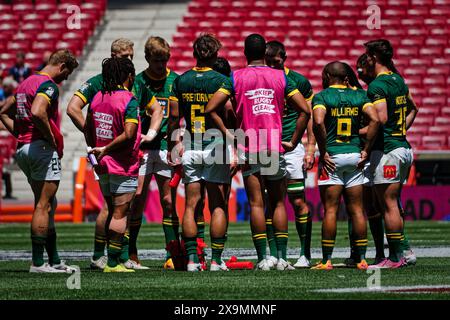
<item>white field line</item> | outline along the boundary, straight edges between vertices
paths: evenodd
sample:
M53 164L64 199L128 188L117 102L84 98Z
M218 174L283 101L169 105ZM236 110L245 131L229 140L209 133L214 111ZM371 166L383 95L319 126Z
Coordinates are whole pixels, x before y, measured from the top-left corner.
M418 258L446 258L450 257L450 247L415 247L414 252ZM255 249L251 248L225 248L223 255L224 259L228 259L232 256L236 256L239 260L252 259L257 259ZM25 250L0 250L0 261L23 260L31 260L31 251ZM166 253L164 249L139 249L139 258L142 260L161 260L165 259ZM81 260L90 258L92 255L92 251L78 250L69 250L71 251L60 250L59 253L61 258L71 260ZM333 254L333 258L347 258L350 254L350 250L347 248L335 248ZM297 259L299 256L299 249L288 249L288 259ZM321 249L316 248L311 250L312 255L312 259L317 259L321 258ZM375 257L375 249L368 249L366 257L370 259ZM211 251L209 248L206 249L207 257L211 257Z
M375 288L360 287L358 288L341 288L323 289L311 290L311 292L330 293L365 293L369 292L374 293L380 292L403 293L415 293L434 292L441 289L446 291L450 289L450 285L417 285L415 286L390 286Z

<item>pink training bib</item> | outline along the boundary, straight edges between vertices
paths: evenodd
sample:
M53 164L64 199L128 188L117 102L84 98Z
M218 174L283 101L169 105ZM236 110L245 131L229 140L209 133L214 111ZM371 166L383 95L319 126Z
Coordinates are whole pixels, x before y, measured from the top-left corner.
M246 152L254 153L267 150L279 152L283 151L281 144L282 122L282 116L285 103L285 92L287 84L286 77L283 70L279 70L264 66L248 67L233 72L232 77L236 101L236 112L239 128L245 131L247 138L247 144L244 148Z
M39 139L45 140L40 131L35 126L32 120L31 107L40 86L45 82L49 81L54 82L52 78L49 75L41 73L32 75L23 81L18 88L15 96L16 98L17 112L15 120L15 128L17 128L18 134L18 144L27 144ZM55 123L59 123L58 99L51 101L50 105L47 110L48 115L48 119ZM49 90L54 90L53 88L49 88Z
M94 97L90 107L90 112L92 113L94 124L91 129L95 140L95 147L102 147L107 145L124 132L125 124L125 117L126 109L133 96L131 92L124 90L119 90L109 94L104 95L99 91ZM140 140L140 120L138 126L138 132L135 141L119 149L114 150L100 160L96 170L98 174L111 174L127 176L138 176L139 166L139 160L138 156Z

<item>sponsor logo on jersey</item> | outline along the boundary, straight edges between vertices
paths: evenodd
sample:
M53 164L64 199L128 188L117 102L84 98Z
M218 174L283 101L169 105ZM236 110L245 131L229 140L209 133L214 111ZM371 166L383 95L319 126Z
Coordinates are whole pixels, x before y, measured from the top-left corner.
M55 91L53 87L49 87L46 91L45 94L50 97L52 97Z
M389 179L395 178L397 174L396 169L397 169L395 165L384 165L383 168L384 178Z
M252 110L254 115L265 114L272 114L276 113L275 109L275 105L273 103L275 90L271 89L260 88L253 90L248 90L245 94L253 103Z

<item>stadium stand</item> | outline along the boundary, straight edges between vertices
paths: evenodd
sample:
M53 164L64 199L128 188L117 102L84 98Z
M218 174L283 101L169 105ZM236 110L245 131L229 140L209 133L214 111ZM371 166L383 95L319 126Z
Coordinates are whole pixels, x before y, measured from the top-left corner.
M15 60L15 52L27 48L26 61L33 67L40 65L44 52L63 46L75 49L79 57L81 64L72 78L63 85L61 96L62 128L65 138L65 155L63 159L63 176L58 194L61 199L70 200L73 196L74 173L79 157L86 155L83 137L65 116L65 108L71 96L81 83L99 72L102 59L109 56L111 42L118 37L127 37L135 42L135 56L134 61L137 71L143 70L146 64L143 54L143 45L149 35L158 35L167 39L172 47L171 69L181 73L193 66L192 42L199 33L207 31L216 33L224 45L221 54L228 58L233 69L244 67L243 40L249 33L260 32L269 40L277 39L284 42L288 50L288 66L302 73L310 79L316 92L321 90L321 72L324 65L332 60L343 60L354 66L356 58L363 52L362 44L371 39L385 37L392 42L396 50L395 63L404 76L421 110L407 137L418 153L450 152L450 96L448 92L450 81L450 19L450 2L438 0L375 1L381 8L381 30L369 30L366 25L368 16L366 9L373 1L359 0L283 0L243 0L237 1L177 0L148 2L143 0L120 1L116 0L26 0L10 1L0 0L0 64L12 65ZM81 7L81 30L67 30L67 8L74 4ZM28 196L29 188L22 173L17 170L13 172L13 179L22 189L17 189L19 199Z
M450 130L449 111L450 57L450 5L449 1L429 0L399 1L395 0L375 1L381 9L381 30L371 30L366 27L368 5L375 2L362 0L283 1L271 0L210 1L206 0L194 0L189 3L188 10L173 39L172 54L172 67L178 71L183 71L195 62L191 54L192 41L199 33L207 31L217 34L224 46L220 53L230 61L233 70L245 66L245 62L242 50L243 37L255 32L263 34L268 40L278 40L284 42L288 51L288 65L308 77L316 91L321 90L321 68L328 62L335 60L345 61L355 67L356 58L364 51L362 43L382 36L392 42L396 50L395 59L396 64L405 77L414 98L421 109L408 137L416 150L450 150L448 135Z
M21 51L26 53L25 61L31 69L35 70L43 63L43 57L46 52L61 48L67 48L71 50L80 58L85 54L86 48L97 27L102 23L107 4L106 0L41 0L37 1L27 0L20 0L10 1L0 0L0 63L8 69L14 65L16 58L16 53ZM15 148L15 140L9 135L1 135L0 140L0 148L5 164L11 164ZM29 188L23 175L20 171L16 170L13 173L13 179L19 199L29 197ZM61 198L72 199L72 177L69 169L69 175L65 184L61 184L62 193L66 195ZM80 8L79 25L76 23L78 18L72 15L78 11L71 6L75 5ZM71 168L71 163L65 168ZM60 89L64 92L64 86Z

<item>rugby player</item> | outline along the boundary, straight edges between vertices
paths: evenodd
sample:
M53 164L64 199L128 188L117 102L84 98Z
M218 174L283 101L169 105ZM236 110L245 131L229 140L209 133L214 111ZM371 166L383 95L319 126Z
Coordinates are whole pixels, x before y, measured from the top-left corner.
M251 209L251 224L252 236L258 257L257 270L269 270L275 266L266 256L267 241L265 217L264 188L267 188L269 206L274 209L273 222L277 247L277 270L290 270L294 269L286 259L288 235L287 217L284 202L286 187L286 172L284 158L282 152L294 150L306 128L310 113L307 103L292 81L287 78L284 71L270 68L264 62L266 47L266 40L260 34L251 34L245 40L245 47L244 52L248 63L248 67L232 72L232 87L224 86L214 94L207 106L206 113L222 110L231 95L236 102L237 127L243 130L250 143L239 142L244 145L244 157L246 162L243 168L244 182ZM299 111L300 125L290 141L282 145L281 140L281 119L285 105L284 98L294 109Z
M212 258L210 267L210 271L224 271L228 270L221 257L225 243L228 221L225 205L225 185L230 183L230 166L224 162L224 140L220 130L216 129L210 115L205 114L205 108L211 96L225 84L230 82L228 78L211 69L217 58L221 43L212 34L202 34L195 41L193 47L193 54L196 60L196 66L176 79L173 86L174 96L171 100L168 134L169 144L169 159L172 164L176 163L176 155L181 156L184 173L183 182L185 183L186 201L185 210L182 223L182 234L188 258L187 271L194 272L202 270L197 254L197 226L195 220L195 212L197 207L202 205L202 186L206 187L211 215L210 233L211 237ZM183 137L183 147L173 136L180 125L181 118L186 121L186 130Z
M299 268L310 267L311 252L310 249L311 242L312 220L306 200L305 185L306 170L312 169L314 162L315 145L316 143L312 128L312 117L308 123L307 132L307 144L306 151L303 144L299 143L295 149L284 154L286 163L287 181L287 192L289 200L295 211L295 219L296 229L300 240L301 248L299 258L293 266ZM287 68L285 64L287 57L285 48L283 44L277 41L271 41L267 43L265 59L267 65L273 68L284 70L287 77L295 83L297 88L304 97L311 110L311 102L314 95L310 82L302 75L294 71ZM290 141L296 128L298 117L298 112L287 105L286 106L283 113L282 128L282 140L285 144ZM275 265L277 252L276 245L273 234L272 215L271 211L266 219L267 234L271 256L268 258L273 260Z
M86 130L85 134L87 145L94 147L90 152L96 156L98 163L95 170L99 177L99 182L102 193L112 215L107 232L107 244L108 260L103 272L134 272L134 270L126 268L120 261L127 225L127 214L138 185L139 157L139 146L141 139L140 133L139 106L137 101L133 94L129 91L132 87L135 76L135 71L132 61L127 58L106 58L102 64L102 73L103 85L102 90L95 94L90 104L85 125Z
M384 242L388 240L385 239L382 212L381 207L373 189L373 184L369 181L365 190L365 198L366 212L369 219L369 223L376 247L376 252L375 265L385 259L384 250ZM357 62L358 76L368 85L374 80L373 75L373 65L369 65L368 59L368 55L365 53L358 58ZM404 229L404 239L401 241L405 259L408 265L414 265L417 259L409 244L409 240ZM418 109L417 108L413 98L412 98L411 93L409 98L410 104L407 113L411 112L417 114ZM405 214L401 202L401 191L400 193L398 203L399 209L402 217L404 220ZM399 74L393 63L390 67L390 71Z
M147 198L149 185L154 174L159 190L161 206L163 210L163 218L162 222L166 245L173 240L179 240L178 232L179 222L175 207L176 189L170 188L169 184L173 171L167 160L167 123L169 115L169 100L172 95L173 82L178 75L166 67L170 57L170 46L162 37L149 37L145 44L145 56L148 66L145 70L137 75L133 88L133 92L136 97L140 107L140 115L142 122L142 132L148 132L147 136L143 136L140 148L143 152L139 170L138 187L132 207L129 228L130 232L129 253L131 262L136 265L135 268L146 268L139 263L136 243L139 230L141 226L143 214ZM162 108L163 116L159 132L150 127L151 118L147 115L146 110L152 107L154 98L158 101ZM164 265L164 269L174 269L173 262L168 251Z
M74 69L78 67L78 62L73 54L67 50L57 50L50 56L48 64L43 70L29 77L20 84L15 95L3 107L1 111L1 119L6 127L18 140L16 159L17 163L26 176L34 195L34 209L31 226L32 254L32 264L29 272L44 273L71 272L76 270L66 265L59 257L56 245L56 233L54 221L54 216L56 208L56 194L61 176L61 160L63 149L63 138L57 127L59 116L58 104L59 94L58 84L67 79ZM5 116L10 108L13 108L14 119ZM44 263L44 247L48 255L48 263Z
M376 264L373 268L397 268L408 265L403 253L406 248L404 233L404 224L399 203L402 185L406 182L413 159L412 149L406 138L406 132L413 123L417 112L417 107L411 97L408 88L403 79L396 71L392 60L394 51L388 40L380 39L364 43L368 57L368 61L371 68L369 77L373 79L368 88L368 96L374 103L380 120L383 125L382 130L377 137L370 160L369 174L382 208L387 238L389 246L389 257Z
M333 269L331 258L336 236L336 221L341 195L344 194L344 200L349 214L352 220L352 237L358 269L367 269L368 265L365 259L365 255L367 247L367 228L363 210L362 197L364 178L362 169L371 149L379 124L376 111L364 91L349 88L347 70L343 63L335 61L326 65L322 73L323 91L316 95L313 100L313 110L314 132L317 140L320 153L319 184L321 199L325 210L322 228L322 251L323 259L313 269L329 270ZM366 115L369 120L367 135L367 140L362 150L359 132L362 114Z
M67 109L67 113L76 127L82 132L84 132L85 119L82 110L85 106L91 102L93 98L103 87L103 79L101 73L85 81L74 94L69 103ZM108 219L108 209L105 203L96 220L94 246L94 252L91 261L91 267L102 269L106 266L107 258L105 255L106 236L107 226L110 216ZM134 44L130 39L120 38L112 42L111 47L111 57L123 57L132 60L134 55ZM153 116L151 126L153 129L158 130L162 116L162 110L155 100L154 103L148 110ZM138 268L141 266L137 263L133 263L129 258L128 253L128 244L125 243L123 252L121 258L128 268ZM126 232L125 239L127 240L129 236Z

